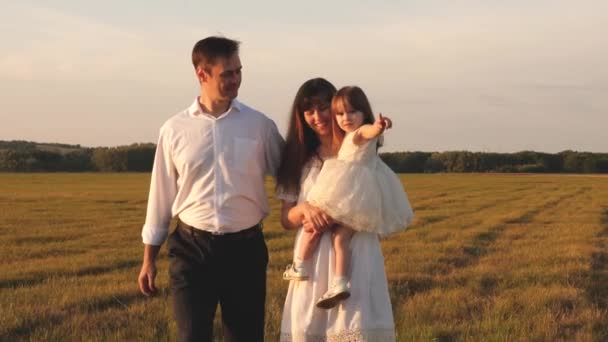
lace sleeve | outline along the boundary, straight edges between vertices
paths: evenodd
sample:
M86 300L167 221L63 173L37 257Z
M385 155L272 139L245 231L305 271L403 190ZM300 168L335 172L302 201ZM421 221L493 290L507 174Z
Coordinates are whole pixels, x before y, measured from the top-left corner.
M286 191L282 186L278 186L275 192L275 196L277 199L289 202L297 202L298 198L298 194L291 192Z
M318 171L322 167L322 163L317 157L312 158L304 165L300 179L300 191L303 191L302 186L305 182L305 181L309 176L310 172L314 169ZM289 202L293 202L294 203L298 202L299 196L301 194L294 191L290 191L279 185L275 192L275 198Z

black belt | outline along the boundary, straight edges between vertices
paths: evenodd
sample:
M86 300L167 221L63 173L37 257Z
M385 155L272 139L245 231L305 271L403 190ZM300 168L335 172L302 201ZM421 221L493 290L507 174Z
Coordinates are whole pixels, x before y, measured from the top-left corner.
M252 237L262 231L261 222L251 227L237 232L229 233L224 233L220 234L214 233L197 228L189 225L185 223L178 219L177 228L186 233L190 235L199 237L226 240L232 240L247 239Z

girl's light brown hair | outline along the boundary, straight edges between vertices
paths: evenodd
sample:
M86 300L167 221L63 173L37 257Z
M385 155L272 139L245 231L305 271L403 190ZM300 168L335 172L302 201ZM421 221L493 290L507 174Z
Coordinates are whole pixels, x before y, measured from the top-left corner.
M356 86L345 86L338 90L332 100L331 107L333 123L332 127L334 139L334 141L341 141L345 133L337 124L336 113L344 112L348 104L354 111L360 111L363 115L363 124L374 124L375 120L371 106L371 105L367 97L360 87ZM379 137L377 147L382 146L381 139Z

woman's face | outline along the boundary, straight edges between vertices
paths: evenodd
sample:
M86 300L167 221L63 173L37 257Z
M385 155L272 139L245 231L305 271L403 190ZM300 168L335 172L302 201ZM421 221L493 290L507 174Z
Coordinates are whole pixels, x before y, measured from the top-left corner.
M304 118L306 122L313 131L319 136L328 136L332 134L331 119L331 110L329 104L323 104L315 106L304 112Z

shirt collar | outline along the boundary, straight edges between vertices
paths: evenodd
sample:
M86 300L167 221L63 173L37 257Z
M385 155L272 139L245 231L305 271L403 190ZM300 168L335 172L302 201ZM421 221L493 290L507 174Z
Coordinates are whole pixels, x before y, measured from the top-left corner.
M188 109L188 112L190 116L196 117L198 116L204 115L208 114L204 112L203 111L199 102L199 98L197 97L192 104ZM236 98L231 101L231 104L227 111L218 117L219 118L226 115L230 113L234 110L241 112L242 110L242 105Z

